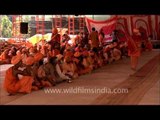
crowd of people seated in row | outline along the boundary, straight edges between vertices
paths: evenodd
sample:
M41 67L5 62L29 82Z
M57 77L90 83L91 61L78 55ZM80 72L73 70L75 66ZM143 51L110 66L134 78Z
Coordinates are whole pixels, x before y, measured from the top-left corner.
M55 86L57 84L65 81L69 83L73 82L73 80L84 74L91 73L92 71L101 67L104 65L109 64L113 62L123 58L123 56L128 56L127 42L119 42L116 38L111 42L107 45L103 46L102 42L104 38L103 30L99 33L93 28L90 34L84 33L86 34L79 33L75 38L73 44L69 43L70 38L67 32L63 35L61 40L60 34L58 34L57 28L53 29L51 41L48 42L42 39L42 40L33 46L29 47L24 46L13 47L9 50L7 50L11 52L12 56L10 59L10 63L14 65L9 68L6 72L4 83L4 87L7 92L11 95L18 93L29 93L33 90L38 90L47 87ZM4 54L8 52L5 51Z

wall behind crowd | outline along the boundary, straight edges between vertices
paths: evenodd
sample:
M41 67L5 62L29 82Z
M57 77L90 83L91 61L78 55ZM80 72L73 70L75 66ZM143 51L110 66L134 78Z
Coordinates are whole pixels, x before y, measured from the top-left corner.
M118 15L119 18L118 23L118 28L122 29L125 28L126 28L127 32L129 32L132 36L133 32L134 27L135 28L139 28L146 33L147 36L152 35L153 37L152 39L156 40L160 40L160 16L156 15Z

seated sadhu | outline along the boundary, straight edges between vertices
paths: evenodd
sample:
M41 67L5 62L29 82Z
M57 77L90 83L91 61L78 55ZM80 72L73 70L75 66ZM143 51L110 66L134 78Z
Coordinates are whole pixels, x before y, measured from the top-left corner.
M93 71L94 67L94 62L93 57L94 59L94 53L90 50L89 52L88 50L89 56L87 58L92 69Z
M76 64L71 60L71 58L66 56L64 59L64 61L62 65L62 67L63 73L71 78L73 78L73 79L78 77L77 68Z
M40 66L40 62L42 61L43 63L43 60L41 60L39 61L34 63L33 67L32 65L33 74L32 72L34 80L34 81L32 85L33 87L34 85L36 90L43 88L43 86L39 78L38 77L38 69Z
M68 83L72 82L70 77L64 74L62 68L62 64L63 60L62 62L63 56L64 55L59 54L55 57L57 57L57 61L55 66L56 72L60 78L64 81L66 80Z
M12 47L9 52L8 54L10 57L11 58L16 55L16 53L17 49L14 47Z
M71 39L67 32L67 30L65 34L63 34L62 38L61 45L64 44L65 44Z
M2 53L0 57L0 62L1 60L3 64L10 64L11 62L11 60L13 56L11 53L11 49L7 48L9 49L7 49Z
M90 66L88 59L87 59L89 54L86 48L82 48L81 46L77 47L76 46L74 56L74 60L77 66L78 70L79 71L77 71L79 75L81 75L91 72L90 69L91 71Z
M34 55L34 58L35 62L38 62L45 57L44 56L42 53L38 52Z
M46 74L44 68L43 60L44 61L43 59L41 60L36 64L34 65L34 69L36 69L36 71L35 72L37 80L40 82L40 85L35 84L37 85L36 86L44 88L45 87L47 87L52 86L50 82L48 81L46 81ZM37 73L38 74L36 74L36 73Z
M127 46L126 42L123 42L119 44L119 50L121 51L121 55L122 57L125 56L127 57L128 55Z
M38 78L43 87L51 87L53 85L54 87L55 83L55 76L53 75L54 73L53 66L50 64L47 65L48 61L45 57L42 62L40 59L39 64L39 66L37 74L38 74ZM49 71L50 70L52 71Z
M22 71L17 69L22 66L22 59L20 55L17 55L13 57L11 61L12 64L14 64L14 66L10 67L6 72L4 83L4 89L10 94L8 95L12 95L18 93L30 93L32 89L33 78L31 77L26 77L28 78L22 77L24 78L19 79L18 75L20 74L22 75L26 74Z
M6 50L2 52L0 56L0 64L4 64L7 63L7 58L8 56L7 55L9 51L10 50Z
M115 48L113 50L112 56L113 54L112 58L113 56L113 60L117 60L116 61L120 59L121 57L121 51L119 49Z
M78 70L77 72L79 76L80 75L84 73L83 72L84 67L82 63L83 59L83 58L82 54L79 50L75 49L76 53L75 51L73 59L75 65L77 66Z
M49 52L48 46L47 45L43 45L40 50L41 53L46 57L48 52Z
M113 51L112 56L113 54L112 58L113 56L113 60L117 61L118 60L121 58L121 52L119 48L119 44L117 42L113 42Z
M73 53L71 49L72 49L71 46L66 46L66 50L65 48L63 55L69 57L69 58L73 57Z
M38 90L39 88L38 84L39 85L40 84L38 80L37 78L36 80L36 75L34 69L35 71L34 67L35 61L34 57L30 56L28 57L27 57L25 62L23 63L25 67L25 69L23 71L24 75L23 75L22 79L33 79L32 88L32 90Z
M37 52L37 49L35 47L31 47L29 50L29 55L33 56L34 58L34 56Z
M114 45L111 43L112 44L108 45L109 49L110 49L108 53L108 56L109 60L108 58L109 63L112 63L114 61L113 54Z
M110 49L108 45L103 48L103 53L104 61L105 63L109 63L109 55L108 54Z
M43 56L44 57L42 53L39 52L35 54L37 55L34 56L34 62L35 60L33 67L32 66L33 72L34 81L33 85L38 87L38 89L44 88L43 87L43 86L39 78L38 77L38 69L40 66L41 65L43 64ZM42 64L41 64L41 63L42 63Z
M24 48L22 48L21 53L22 58L22 62L25 63L26 62L26 58L29 56L29 52L28 49Z
M97 56L98 58L98 67L102 67L103 63L103 53L100 51L99 51Z
M86 50L87 51L83 51L82 53L83 61L82 59L83 70L81 72L82 74L91 73L91 72L93 68L89 58L89 52Z
M90 52L90 56L92 60L89 60L92 62L93 68L93 69L97 69L98 67L98 57L96 53L92 50Z
M59 54L60 54L60 50L58 49L53 49L52 51L52 55L53 57Z

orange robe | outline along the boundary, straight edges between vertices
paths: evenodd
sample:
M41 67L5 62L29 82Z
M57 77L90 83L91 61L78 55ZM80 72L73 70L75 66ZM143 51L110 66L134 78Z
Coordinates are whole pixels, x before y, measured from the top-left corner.
M11 39L10 38L7 42L12 44L15 43L15 40Z
M66 51L65 53L65 57L67 57L72 58L73 54L73 52L71 51Z
M99 45L98 33L94 31L95 32L91 32L91 35L90 33L89 38L91 41L92 42L91 45L92 48L100 46Z
M85 68L81 70L79 70L79 71L80 76L81 74L85 74L91 72L92 69L90 63L89 59L85 58L83 58L83 62L82 63Z
M73 78L77 78L78 76L77 72L75 71L77 71L77 67L76 67L75 63L69 63L69 64L65 62L62 64L63 73L66 74L70 74Z
M7 59L6 55L6 51L3 51L1 55L0 56L0 61L6 60Z
M129 36L128 41L128 55L131 56L139 57L141 54L140 49L141 43L140 45L141 41L141 37L136 35L135 35L132 37Z
M25 45L28 49L29 48L33 46L32 43L28 42L26 42Z
M140 50L133 52L132 52L128 50L128 55L131 56L139 57L141 55L141 51Z
M43 58L43 54L39 52L34 55L35 62L37 62Z
M14 75L13 77L13 70L12 68L14 67L10 67L6 72L6 74L4 82L4 89L9 93L13 94L18 92L25 93L29 93L31 92L33 79L31 76L26 76L22 77L19 81Z

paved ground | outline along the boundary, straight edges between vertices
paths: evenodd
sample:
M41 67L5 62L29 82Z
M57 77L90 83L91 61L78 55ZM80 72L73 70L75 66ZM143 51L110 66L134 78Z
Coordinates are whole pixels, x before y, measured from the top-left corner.
M132 104L145 105L143 104L152 105L160 105L160 87L159 80L160 76L159 67L154 66L149 68L148 73L144 72L145 67L143 66L153 58L160 53L160 50L154 50L151 52L144 52L141 57L139 61L139 68L143 74L148 74L143 77L129 77L129 73L130 74L134 72L130 69L129 62L129 58L125 58L121 60L111 64L104 66L101 68L94 71L90 74L84 75L75 80L71 84L65 83L60 84L54 87L43 90L35 91L30 94L24 95L20 94L13 96L7 96L7 93L2 89L2 85L4 78L5 70L9 67L8 65L0 66L0 104L5 105L88 105L99 104L103 105L110 104ZM118 94L114 94L104 93L104 88L108 90L112 89L117 87L121 87L123 89L129 89L128 94L124 93ZM56 90L73 90L69 93L55 93L49 91L47 94L45 90ZM98 89L101 89L101 93L94 93L92 92ZM86 93L86 89L93 90L89 92L91 93ZM157 66L159 66L159 60L156 61ZM130 99L125 99L129 96ZM78 91L80 93L75 93ZM151 65L153 64L148 63Z

